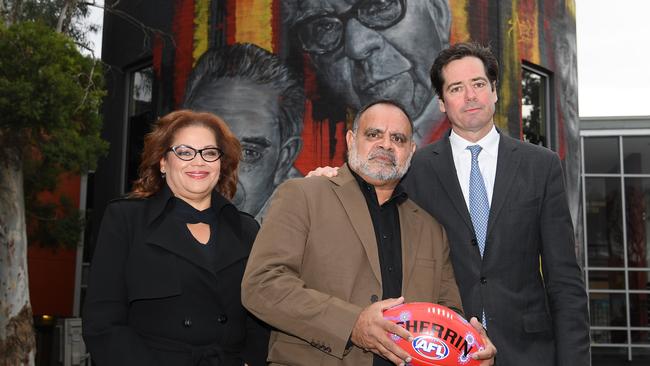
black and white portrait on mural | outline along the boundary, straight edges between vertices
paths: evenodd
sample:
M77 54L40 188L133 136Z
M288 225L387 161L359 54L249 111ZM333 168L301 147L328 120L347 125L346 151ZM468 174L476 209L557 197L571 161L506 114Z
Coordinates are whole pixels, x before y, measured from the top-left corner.
M354 110L371 101L379 99L391 99L400 102L414 119L414 137L419 145L426 144L432 134L444 118L438 107L438 101L431 88L429 72L434 59L441 50L448 46L451 17L449 6L446 0L288 0L281 2L283 28L288 30L288 38L292 48L300 49L308 56L320 83L330 90L337 101Z
M195 110L211 112L223 118L242 144L242 156L239 168L239 179L234 203L241 210L255 216L260 222L269 200L276 187L286 179L302 175L292 166L301 148L305 96L301 79L287 69L276 56L253 44L235 44L227 47L210 49L201 56L188 79L183 107Z
M581 184L580 179L581 164L579 126L578 93L577 48L575 24L575 15L570 14L564 1L560 1L556 27L554 34L556 47L554 52L555 60L555 66L559 80L558 115L562 122L562 130L557 133L563 134L565 143L565 155L564 166L569 204L574 226L580 240L582 236L582 219L580 209L581 204L580 191ZM581 248L582 244L579 239L576 244L577 248ZM583 256L579 256L580 261Z

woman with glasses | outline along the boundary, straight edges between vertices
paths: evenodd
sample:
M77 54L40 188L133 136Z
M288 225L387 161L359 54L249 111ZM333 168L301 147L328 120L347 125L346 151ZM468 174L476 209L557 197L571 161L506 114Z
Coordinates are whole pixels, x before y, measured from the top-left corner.
M83 311L83 336L91 355L97 365L215 366L220 365L264 365L268 340L268 330L241 306L240 285L247 258L259 226L251 216L238 211L230 201L236 190L240 145L236 138L221 119L211 114L180 110L162 117L146 137L138 179L128 197L111 202L106 209L99 233L90 273L88 290Z

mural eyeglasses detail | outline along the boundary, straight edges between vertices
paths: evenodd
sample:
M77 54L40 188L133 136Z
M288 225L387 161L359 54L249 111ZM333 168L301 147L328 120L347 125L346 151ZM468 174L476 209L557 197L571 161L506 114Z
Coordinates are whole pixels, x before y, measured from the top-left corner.
M406 0L365 0L359 2L346 12L341 14L330 13L310 16L302 20L295 25L296 30L303 49L307 52L321 55L335 51L341 47L343 43L345 28L349 20L353 18L368 28L375 30L385 30L400 22L404 18L406 11Z
M171 151L180 159L184 161L192 161L198 153L204 161L209 162L214 162L220 159L223 155L223 151L220 149L215 147L211 147L200 149L196 149L192 147L185 145L180 145L176 146L173 146L168 149L167 152Z

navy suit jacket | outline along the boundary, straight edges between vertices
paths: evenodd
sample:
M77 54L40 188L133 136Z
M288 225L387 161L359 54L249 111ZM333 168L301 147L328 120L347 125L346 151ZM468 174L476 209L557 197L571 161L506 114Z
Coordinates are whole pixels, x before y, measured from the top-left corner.
M566 195L561 165L557 154L545 148L517 140L501 134L500 138L496 176L489 217L484 257L481 259L468 209L458 180L448 136L417 151L409 171L403 182L409 197L443 224L448 234L452 261L465 313L479 317L484 308L487 318L488 334L498 350L497 365L590 365L587 297L581 272L576 260L573 228Z

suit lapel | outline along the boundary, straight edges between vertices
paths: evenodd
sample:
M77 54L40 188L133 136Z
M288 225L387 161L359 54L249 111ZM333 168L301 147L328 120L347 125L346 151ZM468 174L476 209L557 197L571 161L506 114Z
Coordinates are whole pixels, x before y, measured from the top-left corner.
M421 241L422 222L420 217L414 214L419 209L409 201L406 201L398 206L399 217L401 236L402 262L403 280L402 290L408 288L408 284L412 275L414 268L419 245Z
M488 223L487 236L488 237L495 224L496 220L502 209L515 177L520 163L520 154L516 153L517 148L513 139L500 133L499 151L498 156L496 173ZM489 252L489 245L485 250Z
M458 180L450 143L449 142L449 136L435 144L430 162L430 169L435 172L442 186L459 215L467 226L473 231L474 229L468 209Z
M334 192L338 197L352 225L364 248L373 272L380 284L382 283L377 244L373 225L367 204L357 182L346 164L341 167L338 176L329 179L335 183L333 187Z
M235 223L234 220L227 220L223 219L218 223L215 235L219 238L213 243L217 246L216 253L217 263L214 271L218 272L226 268L234 263L238 262L248 257L248 253L241 239L241 234L238 235L237 231L238 227L234 225L242 226L240 222ZM232 207L234 214L239 215L239 213ZM225 218L225 215L220 215L220 218Z

